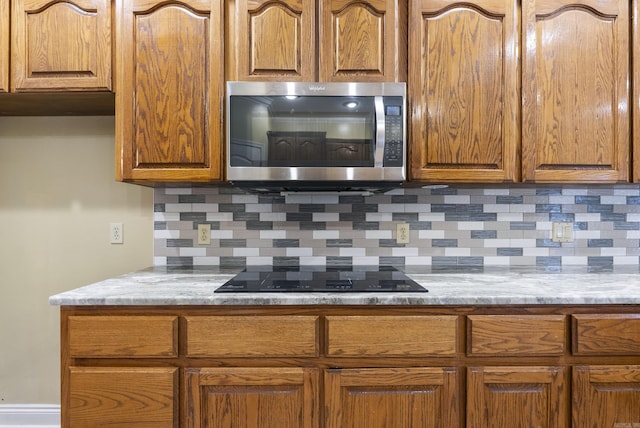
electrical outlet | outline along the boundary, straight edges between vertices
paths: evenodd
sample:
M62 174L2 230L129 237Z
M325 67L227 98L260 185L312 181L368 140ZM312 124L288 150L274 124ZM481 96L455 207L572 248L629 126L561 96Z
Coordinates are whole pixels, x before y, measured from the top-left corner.
M210 224L202 223L204 224L198 224L198 237L197 239L198 245L209 245L210 243Z
M573 233L573 222L553 222L552 225L552 242L573 242L574 238Z
M123 244L123 224L121 223L110 223L110 243L113 244Z
M396 236L396 242L400 244L408 244L410 241L410 239L409 224L405 223L398 223L397 225Z

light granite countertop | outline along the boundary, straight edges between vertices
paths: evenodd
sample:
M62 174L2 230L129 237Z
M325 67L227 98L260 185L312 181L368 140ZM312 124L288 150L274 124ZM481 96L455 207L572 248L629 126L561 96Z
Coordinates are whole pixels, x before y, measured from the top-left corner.
M569 268L555 269L518 268L456 267L441 269L434 269L427 267L402 267L409 277L428 289L427 293L214 293L215 289L234 276L241 268L224 268L194 269L154 267L116 277L51 296L49 300L51 305L64 306L108 305L332 305L520 305L543 304L547 305L568 304L640 304L640 266L630 266L623 268L609 269Z

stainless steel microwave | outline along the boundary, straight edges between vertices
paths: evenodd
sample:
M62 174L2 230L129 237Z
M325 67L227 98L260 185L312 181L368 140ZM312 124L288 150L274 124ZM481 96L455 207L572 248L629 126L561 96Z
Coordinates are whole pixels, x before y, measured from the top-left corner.
M290 82L228 82L226 96L226 126L227 180L236 185L257 191L336 190L381 190L400 186L406 177L406 83L312 83Z

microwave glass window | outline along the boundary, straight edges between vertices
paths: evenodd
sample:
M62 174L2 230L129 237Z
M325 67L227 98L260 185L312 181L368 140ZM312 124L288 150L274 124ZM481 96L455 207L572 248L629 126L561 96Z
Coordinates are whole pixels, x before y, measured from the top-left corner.
M331 167L335 166L358 167L369 167L374 165L375 134L376 129L374 97L320 96L300 96L296 97L276 96L230 96L230 166L287 167L303 166L312 167ZM387 106L387 115L401 114L398 106Z

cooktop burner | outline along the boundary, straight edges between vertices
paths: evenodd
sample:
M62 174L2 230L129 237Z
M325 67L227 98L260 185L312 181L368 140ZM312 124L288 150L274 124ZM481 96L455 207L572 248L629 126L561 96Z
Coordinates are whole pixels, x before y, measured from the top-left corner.
M395 268L390 266L254 266L248 267L213 292L219 293L230 292L373 292L427 292L428 290L417 283Z

